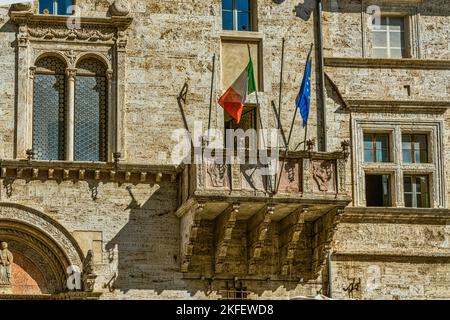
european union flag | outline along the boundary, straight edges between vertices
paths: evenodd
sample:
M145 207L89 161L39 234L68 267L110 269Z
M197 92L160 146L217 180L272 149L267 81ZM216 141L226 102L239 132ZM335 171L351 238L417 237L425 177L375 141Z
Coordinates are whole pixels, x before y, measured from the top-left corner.
M296 106L299 110L303 119L303 127L306 127L308 122L310 109L311 87L311 75L312 61L310 57L308 56L307 64L306 65L304 77L302 83L299 94L296 100Z

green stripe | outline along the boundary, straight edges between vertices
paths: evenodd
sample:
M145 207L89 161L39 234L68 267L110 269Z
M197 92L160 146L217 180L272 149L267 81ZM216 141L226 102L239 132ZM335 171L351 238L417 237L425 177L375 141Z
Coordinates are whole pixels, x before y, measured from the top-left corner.
M254 73L254 69L252 60L250 55L249 60L250 58L250 60L247 67L248 81L248 94L250 94L254 92L256 92L256 83Z

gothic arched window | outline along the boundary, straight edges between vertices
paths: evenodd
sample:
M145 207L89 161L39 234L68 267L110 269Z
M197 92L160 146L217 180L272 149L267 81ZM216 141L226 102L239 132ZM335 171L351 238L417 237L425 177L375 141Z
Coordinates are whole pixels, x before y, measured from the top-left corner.
M100 61L90 58L80 61L77 65L77 73L75 89L75 105L74 128L74 161L107 161L107 124L108 120L107 109L107 81L106 74L107 68Z
M71 15L72 13L73 0L39 0L39 8L38 10L39 14L58 15Z
M66 110L65 105L66 87L65 72L66 66L63 61L55 57L46 57L37 61L34 79L33 116L33 149L35 153L35 158L39 160L64 160L65 156L65 128Z

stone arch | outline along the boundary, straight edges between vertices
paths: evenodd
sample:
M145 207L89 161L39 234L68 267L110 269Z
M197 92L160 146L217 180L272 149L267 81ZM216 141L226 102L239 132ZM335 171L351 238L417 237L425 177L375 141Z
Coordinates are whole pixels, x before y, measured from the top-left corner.
M91 59L96 61L104 66L105 70L111 70L112 68L110 61L102 54L89 52L87 53L83 53L78 56L74 64L76 66L78 66L80 62L84 61L85 60Z
M12 294L56 294L66 291L67 267L72 266L77 266L82 270L83 253L75 240L68 231L55 221L39 211L21 205L6 203L0 203L0 241L8 242L10 250L16 258L13 265Z
M34 61L33 67L34 66L35 66L41 61L47 58L52 58L60 60L64 65L66 67L70 66L70 62L68 58L62 53L61 52L57 52L49 51L50 52L45 52L38 55Z

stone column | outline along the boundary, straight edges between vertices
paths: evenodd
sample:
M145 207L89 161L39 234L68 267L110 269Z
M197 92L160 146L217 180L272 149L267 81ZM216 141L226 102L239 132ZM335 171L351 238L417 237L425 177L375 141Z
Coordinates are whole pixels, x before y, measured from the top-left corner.
M26 24L21 24L19 27L19 31L17 36L18 52L18 61L17 59L18 70L17 107L18 105L17 114L17 126L16 133L17 137L16 154L16 159L27 159L26 150L31 148L30 141L31 134L28 130L29 116L29 110L32 108L29 103L29 65L30 67L29 58L29 47L28 30Z
M116 42L116 52L117 50L116 63L117 68L116 75L115 96L115 107L116 115L115 119L116 123L115 130L116 130L115 137L116 135L114 152L121 152L124 159L127 159L126 149L124 145L124 133L123 118L122 114L125 107L125 84L126 72L125 68L126 64L126 52L127 40L124 31L118 31L118 36Z
M108 119L107 126L108 134L107 132L108 138L107 157L107 161L112 162L113 160L113 153L118 151L116 147L116 137L115 132L117 131L116 124L116 118L117 118L116 114L117 110L113 106L113 74L114 76L113 70L107 70L106 76L107 84L107 105Z
M66 101L67 109L66 138L66 148L65 146L66 155L65 157L67 161L74 161L74 132L75 110L75 81L77 68L66 68L67 80L67 94L66 92L67 102Z

